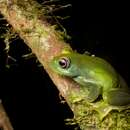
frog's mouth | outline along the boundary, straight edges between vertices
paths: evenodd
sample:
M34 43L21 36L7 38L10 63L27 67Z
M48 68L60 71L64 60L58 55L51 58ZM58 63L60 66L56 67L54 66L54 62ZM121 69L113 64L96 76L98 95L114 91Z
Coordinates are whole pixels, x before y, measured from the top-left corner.
M76 79L79 75L78 74L74 74L69 72L65 70L66 71L59 72L58 70L57 73L63 76L68 77L74 79Z

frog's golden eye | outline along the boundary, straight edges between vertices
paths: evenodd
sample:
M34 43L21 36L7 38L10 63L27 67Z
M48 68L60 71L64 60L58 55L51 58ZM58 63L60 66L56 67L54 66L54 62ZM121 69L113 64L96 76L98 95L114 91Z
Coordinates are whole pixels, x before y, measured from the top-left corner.
M70 59L66 57L62 57L59 61L59 65L64 69L69 68L70 64Z

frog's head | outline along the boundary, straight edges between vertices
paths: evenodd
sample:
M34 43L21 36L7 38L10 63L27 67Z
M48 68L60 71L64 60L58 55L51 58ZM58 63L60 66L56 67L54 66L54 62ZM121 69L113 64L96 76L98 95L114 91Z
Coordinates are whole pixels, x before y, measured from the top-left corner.
M76 57L75 54L71 53L64 53L66 54L62 54L58 56L54 57L50 63L50 66L52 69L53 70L59 74L62 75L72 77L77 77L79 74L79 68L77 62L79 62Z

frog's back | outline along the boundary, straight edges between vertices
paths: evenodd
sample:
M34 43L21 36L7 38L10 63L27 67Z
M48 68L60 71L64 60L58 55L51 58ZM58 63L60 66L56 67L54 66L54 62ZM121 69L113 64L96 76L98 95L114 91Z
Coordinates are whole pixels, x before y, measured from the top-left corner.
M115 70L110 63L109 63L105 60L101 58L94 56L80 55L79 56L79 62L83 69L85 66L85 69L92 71L99 71L97 70L104 71L106 73L108 73L114 75L116 74L116 71Z
M116 87L119 81L117 72L115 70L111 65L111 64L107 62L107 61L103 59L98 57L85 55L80 55L80 53L78 57L79 61L80 67L82 71L81 72L82 74L80 75L87 77L88 77L88 74L91 79L103 86L105 86L106 90L108 88Z

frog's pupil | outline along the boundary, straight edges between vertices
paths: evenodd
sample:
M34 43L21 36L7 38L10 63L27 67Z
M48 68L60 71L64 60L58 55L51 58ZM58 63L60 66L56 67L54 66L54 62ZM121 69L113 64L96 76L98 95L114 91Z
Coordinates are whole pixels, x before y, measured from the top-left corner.
M69 67L69 63L70 64L68 59L64 58L63 58L59 61L59 65L63 68L64 68L64 69Z

